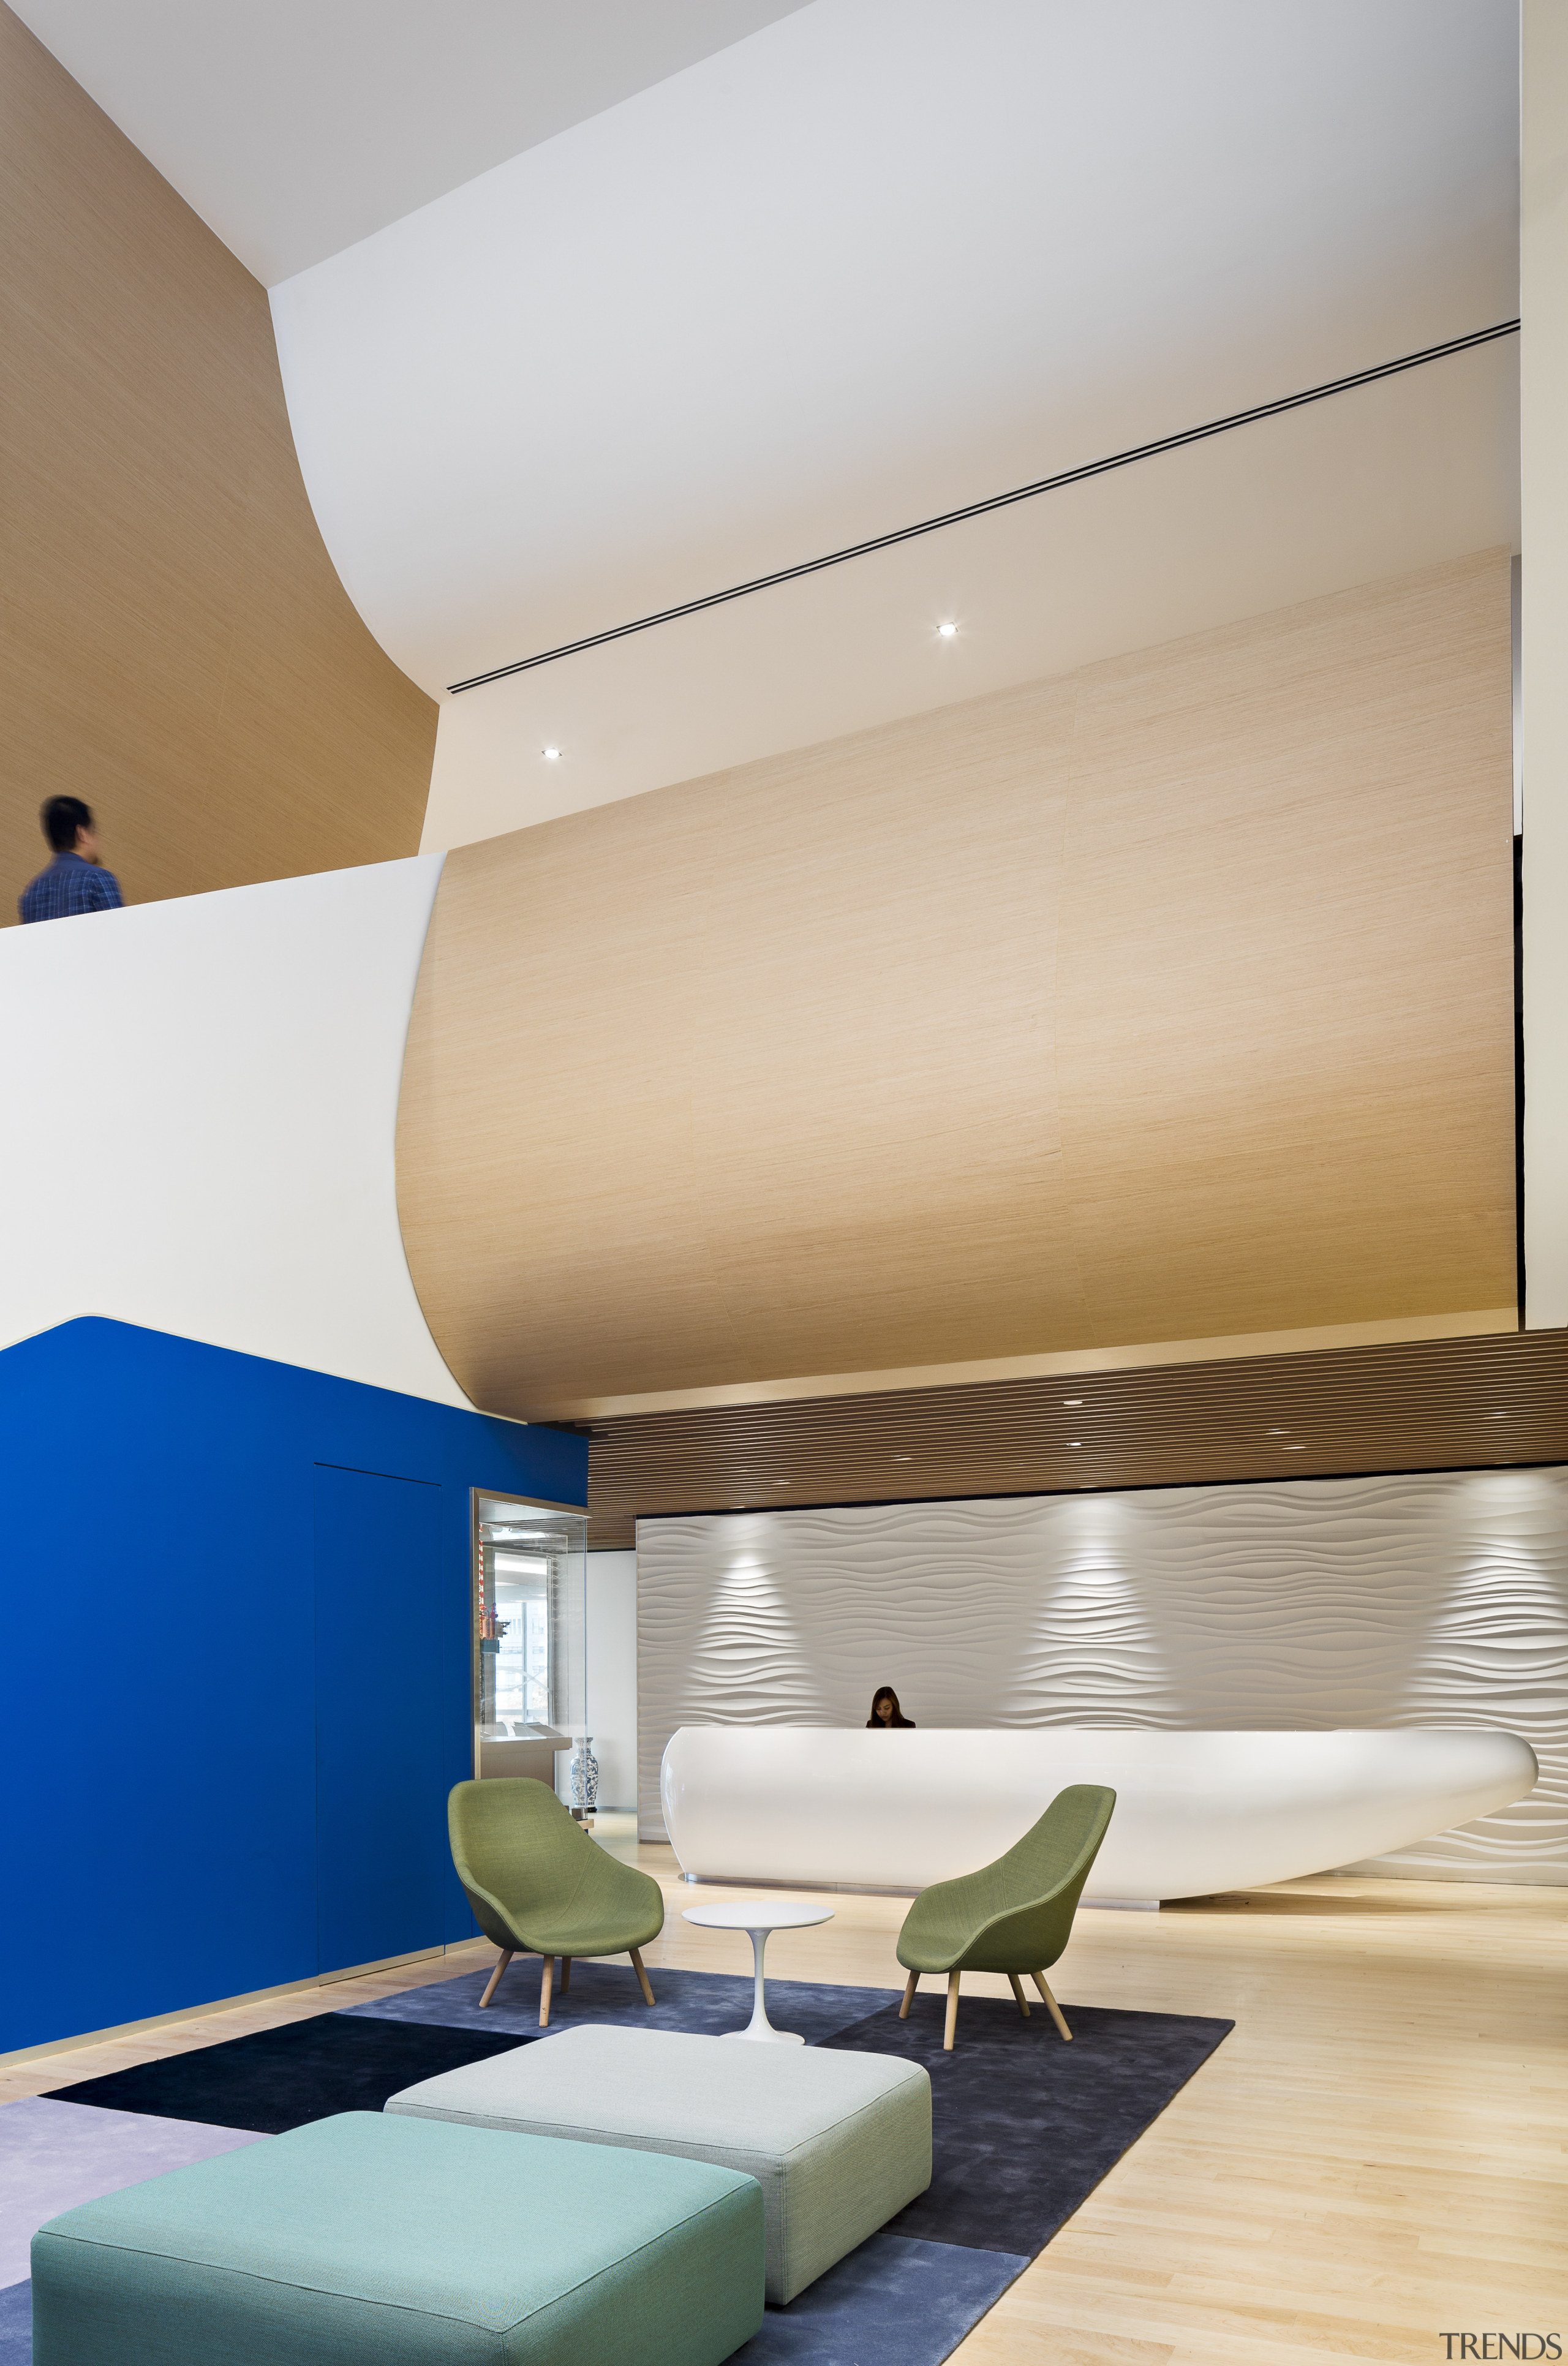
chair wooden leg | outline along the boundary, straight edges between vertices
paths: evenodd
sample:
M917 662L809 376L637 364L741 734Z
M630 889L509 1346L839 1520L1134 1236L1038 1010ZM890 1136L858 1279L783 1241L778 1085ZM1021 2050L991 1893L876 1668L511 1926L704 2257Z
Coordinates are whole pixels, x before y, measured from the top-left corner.
M953 2051L960 1989L961 1972L955 1969L950 1973L949 1979L943 2045L946 2051Z
M903 1999L899 2010L899 2019L908 2019L916 1993L919 1975L911 1970L908 1976Z
M506 1950L502 1953L490 1980L480 2000L481 2009L490 2005L501 1978L513 1958L513 1951Z
M656 2001L639 1950L635 1947L629 1950L631 1963L636 1971L646 2003L651 2007Z
M1031 1975L1043 1998L1062 2038L1071 2041L1072 2034L1042 1971L1037 1970Z
M561 1975L558 1992L563 1998L569 1992L571 1966L571 1959L564 1956L561 1960Z
M540 1997L539 2027L544 2028L548 2026L552 1992L555 1958L551 1955L546 1955L543 1960Z
M1031 2009L1023 1990L1019 1976L1010 1972L1008 1976L1021 2014L1025 2018L1030 2017Z

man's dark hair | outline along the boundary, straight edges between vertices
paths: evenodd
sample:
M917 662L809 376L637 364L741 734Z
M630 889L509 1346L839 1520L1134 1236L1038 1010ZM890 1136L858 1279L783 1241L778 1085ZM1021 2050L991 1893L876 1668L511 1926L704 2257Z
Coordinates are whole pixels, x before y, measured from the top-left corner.
M60 794L47 800L41 809L40 819L45 836L51 848L57 852L73 851L78 829L94 828L91 810L84 801L71 795Z

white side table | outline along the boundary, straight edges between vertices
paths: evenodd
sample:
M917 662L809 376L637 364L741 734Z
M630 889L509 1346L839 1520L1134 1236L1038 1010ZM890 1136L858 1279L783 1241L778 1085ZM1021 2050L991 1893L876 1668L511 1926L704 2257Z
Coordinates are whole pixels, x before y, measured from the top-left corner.
M747 2028L726 2034L753 2041L798 2045L806 2042L799 2034L777 2031L767 2019L764 1990L764 1954L767 1937L773 1930L813 1926L832 1919L834 1910L807 1900L753 1898L682 1910L682 1919L700 1926L746 1931L751 1938L754 1959L754 1998L752 2018Z

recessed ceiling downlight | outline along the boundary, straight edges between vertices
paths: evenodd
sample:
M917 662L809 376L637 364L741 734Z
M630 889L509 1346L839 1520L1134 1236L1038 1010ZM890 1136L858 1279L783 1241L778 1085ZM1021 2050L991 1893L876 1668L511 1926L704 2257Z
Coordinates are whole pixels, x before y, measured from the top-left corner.
M957 631L957 625L952 621L945 621L939 625L938 629L939 637L946 638L955 637Z
M559 748L555 746L547 746L541 750L545 759L550 760L558 760L561 751Z

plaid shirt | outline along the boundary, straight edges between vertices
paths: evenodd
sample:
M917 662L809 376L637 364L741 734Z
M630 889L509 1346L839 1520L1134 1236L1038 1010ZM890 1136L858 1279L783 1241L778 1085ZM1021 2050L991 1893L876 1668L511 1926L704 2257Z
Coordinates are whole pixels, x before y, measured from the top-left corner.
M30 884L17 901L21 922L35 922L122 907L122 899L116 878L108 870L91 864L74 851L57 852L50 866Z

